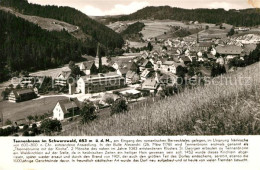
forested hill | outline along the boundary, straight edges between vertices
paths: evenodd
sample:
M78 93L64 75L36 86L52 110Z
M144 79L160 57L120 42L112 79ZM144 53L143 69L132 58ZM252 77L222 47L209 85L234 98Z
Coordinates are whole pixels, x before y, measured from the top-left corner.
M81 60L81 54L90 54L95 55L96 46L96 42L89 39L84 42L78 40L72 36L66 31L62 31L58 32L54 31L50 32L46 30L41 29L39 26L25 20L14 15L0 10L0 24L1 22L0 31L0 82L6 80L17 73L23 70L26 71L33 71L41 69L46 69L59 66L67 63L71 60L77 61Z
M196 21L216 24L217 23L226 23L237 26L251 26L260 25L260 14L258 10L254 9L236 10L232 10L226 11L223 9L191 9L173 8L169 6L162 6L158 7L147 7L140 10L132 14L119 17L112 17L107 20L112 21L122 21L129 20L152 19L159 19L157 20L169 19L181 21Z
M97 22L81 12L73 8L68 7L48 6L44 6L33 4L28 3L27 0L1 0L0 5L8 7L10 7L23 14L27 15L31 15L38 16L46 18L51 18L66 22L80 27L83 31L85 33L91 36L92 36L92 38L96 40L105 46L111 49L117 48L115 47L121 48L124 42L121 36L109 28L104 25Z

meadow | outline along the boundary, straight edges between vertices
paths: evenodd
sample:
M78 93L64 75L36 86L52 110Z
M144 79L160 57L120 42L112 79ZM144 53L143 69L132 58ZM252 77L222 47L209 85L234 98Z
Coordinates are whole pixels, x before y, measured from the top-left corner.
M126 112L84 125L85 126L78 125L73 127L68 131L63 132L62 135L81 136L133 136L140 135L144 136L175 135L255 135L260 134L260 75L260 62L235 72L228 73L223 76L217 77L210 81L205 85L191 89L187 89L183 92L172 97L157 101L150 100L142 103L142 107L134 108Z

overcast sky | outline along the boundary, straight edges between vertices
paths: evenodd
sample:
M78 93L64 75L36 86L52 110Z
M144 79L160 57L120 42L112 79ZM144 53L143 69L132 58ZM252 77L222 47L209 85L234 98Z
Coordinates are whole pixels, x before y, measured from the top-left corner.
M247 2L259 1L255 3L259 3L260 0L203 0L27 0L30 2L45 5L49 5L68 6L73 7L83 12L88 15L95 16L111 15L128 14L132 13L147 6L157 6L168 5L173 7L190 8L188 9L195 8L223 8L227 10L230 9L240 9L249 8L253 7Z

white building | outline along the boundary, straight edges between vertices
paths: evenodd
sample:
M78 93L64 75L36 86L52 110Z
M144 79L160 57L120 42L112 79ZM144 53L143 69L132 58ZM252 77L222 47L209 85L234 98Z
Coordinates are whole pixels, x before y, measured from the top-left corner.
M71 99L60 100L58 101L53 110L53 118L59 120L64 120L64 118L73 116L78 114L80 109L80 104L77 98L69 98Z

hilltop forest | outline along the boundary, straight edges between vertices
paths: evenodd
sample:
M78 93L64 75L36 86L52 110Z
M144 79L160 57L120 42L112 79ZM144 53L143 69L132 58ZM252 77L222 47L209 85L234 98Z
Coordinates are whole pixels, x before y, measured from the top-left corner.
M57 67L67 63L71 60L76 61L82 60L81 56L84 54L95 56L98 42L102 45L102 53L104 53L107 48L112 54L115 49L121 48L124 42L123 37L112 30L101 24L91 19L84 14L72 8L67 7L45 6L30 4L25 0L0 0L0 5L9 7L19 12L24 14L56 19L67 22L71 24L79 26L84 32L91 37L80 41L64 30L60 32L54 31L48 31L41 28L35 24L27 21L12 14L0 10L0 45L0 82L7 81L10 77L15 76L22 71L34 71L42 69L47 69Z
M71 60L77 61L81 60L81 54L95 54L96 47L94 42L89 41L84 43L78 40L65 31L57 32L51 32L42 29L38 26L34 24L24 20L6 12L0 11L0 24L1 22L0 31L0 81L6 80L10 77L12 72L19 72L23 70L29 71L33 71L41 69L45 69L59 66L63 64L67 63ZM91 46L87 45L89 44L94 44Z
M79 26L83 31L84 32L89 35L95 40L107 47L111 49L117 48L121 48L124 42L121 36L109 28L102 24L97 22L81 12L73 8L68 7L48 6L50 5L44 6L28 3L28 1L26 0L2 0L1 2L0 0L0 5L8 7L10 7L21 13L25 15L31 15L38 16L46 18L50 18L55 19L69 23L73 25Z
M168 19L182 21L197 21L201 22L217 24L222 23L227 23L236 26L255 26L260 24L260 12L256 9L233 10L226 11L223 9L185 9L167 6L161 6L159 7L147 7L129 15L108 18L108 20L113 22L118 21L134 20L149 19L156 19L161 20Z

